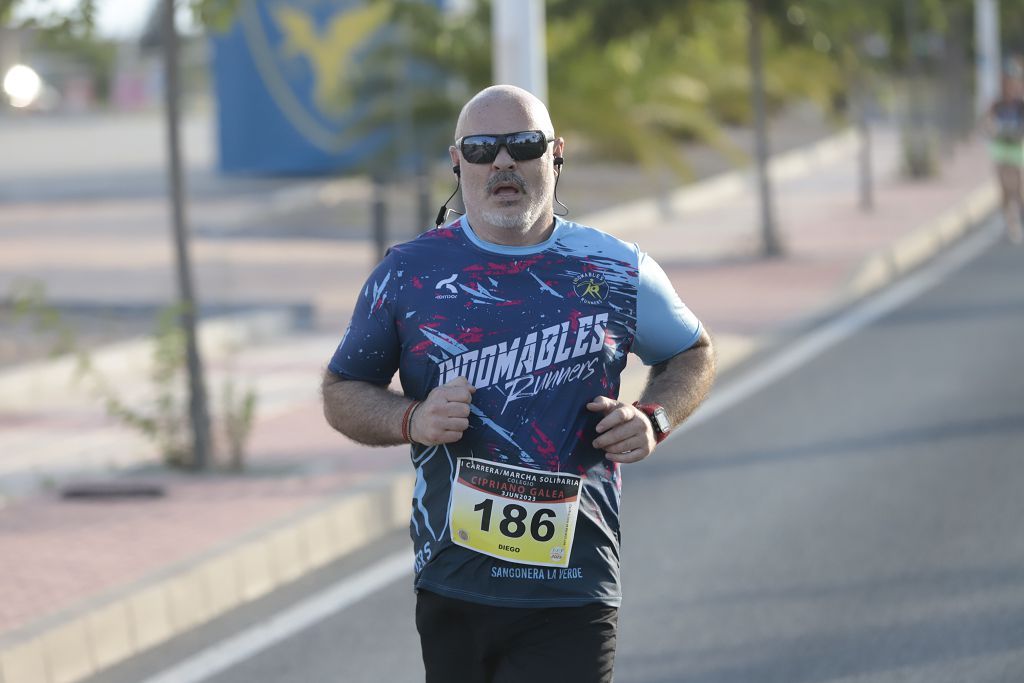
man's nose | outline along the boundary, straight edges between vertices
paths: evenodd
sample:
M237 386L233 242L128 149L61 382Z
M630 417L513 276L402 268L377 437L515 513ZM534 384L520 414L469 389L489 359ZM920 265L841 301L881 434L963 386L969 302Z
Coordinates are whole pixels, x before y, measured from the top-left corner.
M516 161L511 156L506 146L504 144L499 147L498 152L492 165L496 170L507 170L515 167Z

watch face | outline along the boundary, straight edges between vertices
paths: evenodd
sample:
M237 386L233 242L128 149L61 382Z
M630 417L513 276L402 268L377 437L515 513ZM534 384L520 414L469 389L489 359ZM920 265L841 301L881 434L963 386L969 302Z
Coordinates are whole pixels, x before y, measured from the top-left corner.
M658 432L665 433L670 432L670 424L666 412L663 408L658 408L651 415L652 420Z

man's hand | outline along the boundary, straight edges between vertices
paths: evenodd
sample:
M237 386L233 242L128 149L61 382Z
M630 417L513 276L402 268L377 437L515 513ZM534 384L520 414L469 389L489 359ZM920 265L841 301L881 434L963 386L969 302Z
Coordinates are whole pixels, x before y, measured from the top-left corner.
M594 447L604 450L608 459L620 463L630 463L644 459L653 452L656 444L653 428L647 415L630 404L626 404L604 396L599 396L585 406L592 412L603 413L605 417L595 426L599 437L592 442Z
M472 395L477 389L463 377L458 377L446 384L432 390L427 397L414 411L410 427L410 434L414 442L426 445L434 445L458 442L469 425L470 406Z

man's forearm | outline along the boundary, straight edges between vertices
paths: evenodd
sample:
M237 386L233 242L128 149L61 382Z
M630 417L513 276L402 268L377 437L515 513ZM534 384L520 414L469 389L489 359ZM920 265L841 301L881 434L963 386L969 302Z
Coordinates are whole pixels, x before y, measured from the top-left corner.
M402 420L412 400L383 387L366 382L342 379L329 371L325 373L322 386L324 415L331 427L360 443L376 446L385 446L405 443L402 437Z
M715 363L713 346L706 329L695 344L685 351L664 362L652 367L645 387L640 400L641 403L657 403L664 407L673 426L680 424L697 408L704 399L712 386L715 374Z

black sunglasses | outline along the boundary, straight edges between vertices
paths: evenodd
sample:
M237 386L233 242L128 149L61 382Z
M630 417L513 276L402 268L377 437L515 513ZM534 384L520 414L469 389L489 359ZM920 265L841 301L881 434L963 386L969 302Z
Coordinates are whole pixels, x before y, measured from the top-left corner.
M461 151L463 156L468 163L479 164L490 163L494 161L498 154L501 146L505 146L510 156L517 161L526 161L540 158L547 151L547 145L554 140L546 136L545 132L538 130L501 134L488 134L468 135L456 140L456 145Z

